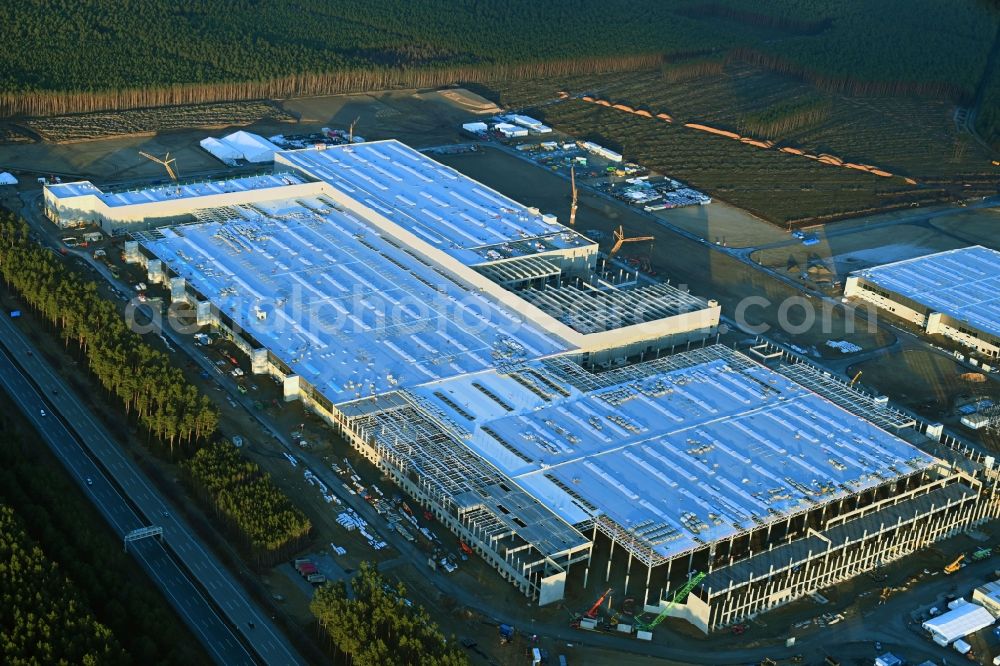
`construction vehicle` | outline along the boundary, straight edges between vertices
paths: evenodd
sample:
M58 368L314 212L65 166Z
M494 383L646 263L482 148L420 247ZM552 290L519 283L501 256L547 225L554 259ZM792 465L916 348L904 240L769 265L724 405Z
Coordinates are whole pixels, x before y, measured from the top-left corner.
M653 236L626 237L622 226L620 225L613 233L615 242L612 248L608 254L609 257L613 257L620 249L624 243L649 241L651 242L655 240Z
M652 621L647 624L636 618L635 623L636 627L642 631L649 632L665 620L675 605L684 601L692 590L707 576L707 572L700 572L695 575L679 590L674 595L671 600L663 610Z
M987 547L977 549L973 554L971 558L975 561L980 561L991 557L992 553L991 549Z
M598 611L605 600L612 592L612 588L608 588L605 593L602 594L592 606L591 608L584 613L584 617L592 619L597 617Z
M569 222L569 224L572 228L575 224L575 219L578 206L578 193L575 181L575 167L571 166L570 177L571 175L571 190L572 198Z
M176 166L176 158L170 158L169 152L161 159L143 151L139 151L140 155L150 160L163 166L166 170L168 175L177 187L178 194L180 190L177 173L174 167Z
M861 376L862 376L863 372L859 370L854 376L851 380L849 384L849 388L853 388Z
M507 624L499 624L499 631L500 641L501 645L505 645L513 639L514 635L514 626Z
M951 574L957 572L961 567L961 563L965 558L965 554L963 553L951 563L945 566L943 570L945 574Z

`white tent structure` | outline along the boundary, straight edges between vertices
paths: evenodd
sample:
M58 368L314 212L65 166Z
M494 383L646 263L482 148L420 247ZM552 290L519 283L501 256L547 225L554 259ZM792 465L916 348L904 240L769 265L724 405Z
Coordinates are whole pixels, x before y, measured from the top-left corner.
M0 175L0 185L17 185L18 181L11 173L7 172L2 172Z
M222 161L228 163L240 159L253 163L273 162L275 152L281 150L275 144L258 135L240 130L219 139L207 138L200 142L202 147Z
M994 619L991 613L979 604L965 603L944 614L923 623L922 627L930 633L934 641L940 645L947 646L956 640L978 631L993 624Z
M200 142L201 147L224 163L231 165L243 157L239 151L225 143L213 137L207 137Z

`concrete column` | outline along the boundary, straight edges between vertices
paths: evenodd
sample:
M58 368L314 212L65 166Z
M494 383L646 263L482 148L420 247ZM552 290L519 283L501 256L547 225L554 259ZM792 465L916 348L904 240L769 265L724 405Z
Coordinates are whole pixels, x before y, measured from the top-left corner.
M927 316L925 327L926 333L932 334L940 332L941 328L941 320L942 316L941 313L935 312L930 312Z
M643 598L643 605L645 606L648 602L649 588L652 568L652 564L647 565L647 574L644 591Z
M175 277L170 280L170 295L172 303L187 301L186 288L186 280L181 277Z
M139 249L139 245L137 241L126 241L124 245L124 261L129 264L138 263L140 260Z
M613 537L612 539L611 548L609 553L609 557L606 570L606 582L610 581L610 570L612 565L614 549L616 541Z
M854 276L851 276L846 278L844 285L844 296L847 297L853 296L859 293L860 289L858 277Z
M261 348L257 349L254 349L251 354L251 372L258 375L263 374L267 374L268 370L268 354L266 348Z
M198 326L207 326L212 324L211 301L198 301L196 307L196 322Z
M290 375L285 378L283 384L283 397L286 402L294 401L299 399L300 381L300 377L297 375Z
M163 280L163 273L162 262L158 259L150 259L147 263L147 279L150 283L157 284L161 283Z

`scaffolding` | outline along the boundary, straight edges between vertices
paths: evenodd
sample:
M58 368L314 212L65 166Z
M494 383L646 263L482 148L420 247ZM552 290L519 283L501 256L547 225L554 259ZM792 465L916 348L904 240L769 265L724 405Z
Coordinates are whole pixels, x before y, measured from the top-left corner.
M958 475L933 482L915 494L824 530L773 548L726 567L718 568L703 580L695 605L705 632L735 623L823 588L851 578L903 557L923 547L996 515L996 494L982 492L981 486Z
M584 282L565 284L558 286L544 286L519 291L518 295L569 326L580 333L589 334L612 330L626 326L664 319L685 313L704 309L709 306L706 301L665 283L623 288L612 287L600 289Z
M547 572L561 571L571 563L587 556L590 546L589 540L501 472L471 451L462 443L469 433L432 405L407 392L398 392L383 401L377 410L356 409L349 419L349 429L359 435L359 441L374 451L377 458L405 486L411 486L440 512L442 520L482 552L491 551L493 564L504 563L502 570L516 578L521 586L537 593L538 579Z
M822 396L846 410L884 429L895 432L916 426L916 420L908 415L889 406L886 402L852 387L847 383L808 363L802 362L780 366L777 371Z
M544 359L542 363L546 370L562 381L585 393L596 392L620 384L637 381L653 374L661 374L722 360L732 367L740 371L759 366L753 361L722 345L712 345L706 347L664 356L637 364L633 364L598 372L591 371L580 364L580 357L565 355Z
M493 263L475 267L479 272L488 278L506 288L513 289L534 281L543 281L562 276L562 269L557 263L544 257L536 256L530 256Z

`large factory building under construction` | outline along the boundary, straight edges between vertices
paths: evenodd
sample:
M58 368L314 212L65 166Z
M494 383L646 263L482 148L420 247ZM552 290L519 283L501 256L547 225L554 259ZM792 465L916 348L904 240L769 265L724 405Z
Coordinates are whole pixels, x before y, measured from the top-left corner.
M600 256L596 244L550 216L531 210L393 140L276 153L275 171L247 195L247 183L223 181L114 195L71 183L46 196L50 212L132 229L125 256L197 311L198 323L225 331L250 356L252 369L282 381L286 400L302 400L525 594L544 605L610 580L655 612L697 573L706 574L675 613L709 632L908 554L996 513L991 484L981 465L946 463L916 445L928 442L909 419L806 364L756 359L713 342L720 318L719 305L664 283L651 281Z

